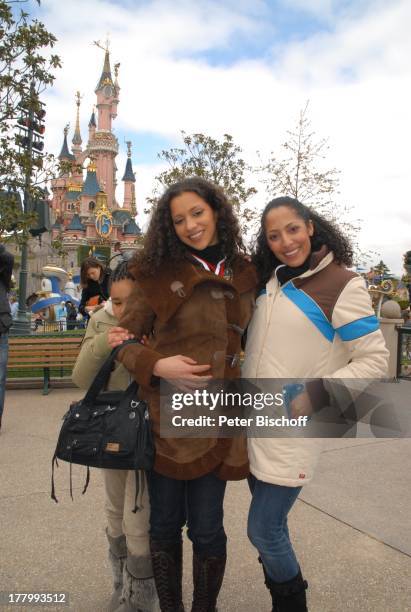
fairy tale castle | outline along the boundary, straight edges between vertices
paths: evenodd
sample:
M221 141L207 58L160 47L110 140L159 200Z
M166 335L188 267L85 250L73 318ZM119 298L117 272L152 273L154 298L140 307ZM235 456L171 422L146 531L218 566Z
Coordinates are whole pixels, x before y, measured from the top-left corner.
M116 200L117 173L116 158L119 148L118 141L112 130L112 121L116 118L120 89L118 82L118 63L115 67L113 80L110 64L110 53L106 46L103 69L95 91L97 114L93 108L88 125L88 139L84 149L80 128L80 92L76 96L77 111L75 128L70 152L68 144L68 126L64 128L63 144L59 156L61 170L59 176L51 181L52 198L51 205L53 223L51 239L60 241L62 249L66 252L74 267L78 267L83 259L90 254L103 257L108 260L115 250L136 249L142 232L136 223L135 178L131 158L131 142L127 142L128 156L122 180L124 184L124 193L122 207Z

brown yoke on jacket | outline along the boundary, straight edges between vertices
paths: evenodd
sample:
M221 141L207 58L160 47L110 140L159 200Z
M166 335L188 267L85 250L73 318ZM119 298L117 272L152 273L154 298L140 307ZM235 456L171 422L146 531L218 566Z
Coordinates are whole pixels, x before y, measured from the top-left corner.
M253 311L257 276L252 264L239 257L232 266L232 280L217 276L189 259L177 264L173 262L166 264L154 277L135 273L136 284L120 324L140 339L144 334L151 337L148 345L130 345L121 350L118 358L141 385L140 394L149 404L156 444L156 457L155 470L168 477L179 479L193 479L213 471L222 479L235 480L247 477L248 471L246 440L238 437L230 439L214 438L187 438L173 439L160 437L160 427L159 386L152 386L153 367L159 359L176 355L182 355L192 358L199 364L210 364L213 379L231 379L240 377L238 358L241 348L241 331L247 327Z

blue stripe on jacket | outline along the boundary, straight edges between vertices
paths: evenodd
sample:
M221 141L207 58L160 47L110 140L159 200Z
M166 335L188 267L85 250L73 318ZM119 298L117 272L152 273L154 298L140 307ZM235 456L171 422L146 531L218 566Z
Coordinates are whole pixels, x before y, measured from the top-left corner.
M296 288L294 284L290 281L282 288L283 293L303 312L316 327L321 334L330 342L332 342L336 332L342 341L350 341L362 337L379 329L379 323L377 317L373 315L361 318L334 329L322 310L314 300L303 291Z
M333 327L322 310L314 300L303 291L296 288L291 281L282 287L283 293L302 311L317 328L324 337L330 342L334 340L335 331Z
M379 323L377 317L374 315L370 315L356 320L340 327L335 330L336 332L343 341L350 341L358 338L373 332L379 329Z

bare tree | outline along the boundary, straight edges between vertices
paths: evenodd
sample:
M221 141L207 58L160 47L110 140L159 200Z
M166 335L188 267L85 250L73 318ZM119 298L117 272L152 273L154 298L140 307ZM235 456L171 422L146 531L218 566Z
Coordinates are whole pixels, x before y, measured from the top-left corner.
M267 191L270 197L286 195L296 198L304 204L313 208L328 219L339 225L352 242L354 247L357 259L369 259L372 254L362 251L358 243L358 234L361 224L360 220L349 221L353 207L341 204L338 200L339 195L340 171L335 168L326 168L324 163L329 150L328 140L324 138L317 139L315 132L312 128L308 113L309 102L300 113L295 129L287 130L287 139L281 146L281 152L278 156L272 153L269 160L258 168L263 177L262 181L266 186Z

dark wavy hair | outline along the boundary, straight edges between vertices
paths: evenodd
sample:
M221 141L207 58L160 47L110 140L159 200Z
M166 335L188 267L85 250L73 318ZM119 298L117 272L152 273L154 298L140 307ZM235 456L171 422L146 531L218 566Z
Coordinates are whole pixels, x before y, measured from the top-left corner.
M313 236L309 238L311 242L311 251L317 251L325 244L334 254L334 261L347 266L352 266L353 252L352 245L347 237L343 235L339 228L319 214L296 199L286 196L281 196L270 201L264 209L261 219L261 225L256 238L252 259L257 268L259 275L261 284L264 285L272 275L273 269L282 263L274 256L267 243L265 227L265 222L267 215L271 210L284 206L293 209L297 215L308 224L311 220L314 230Z
M172 219L170 207L172 199L186 192L193 192L203 199L217 214L217 234L223 253L229 266L239 253L245 252L238 221L234 213L232 206L220 187L200 177L192 177L177 182L169 187L160 198L153 211L149 226L146 234L142 251L136 254L130 263L130 271L135 275L137 269L146 275L154 275L166 261L178 262L183 260L186 252L186 246L177 236Z

